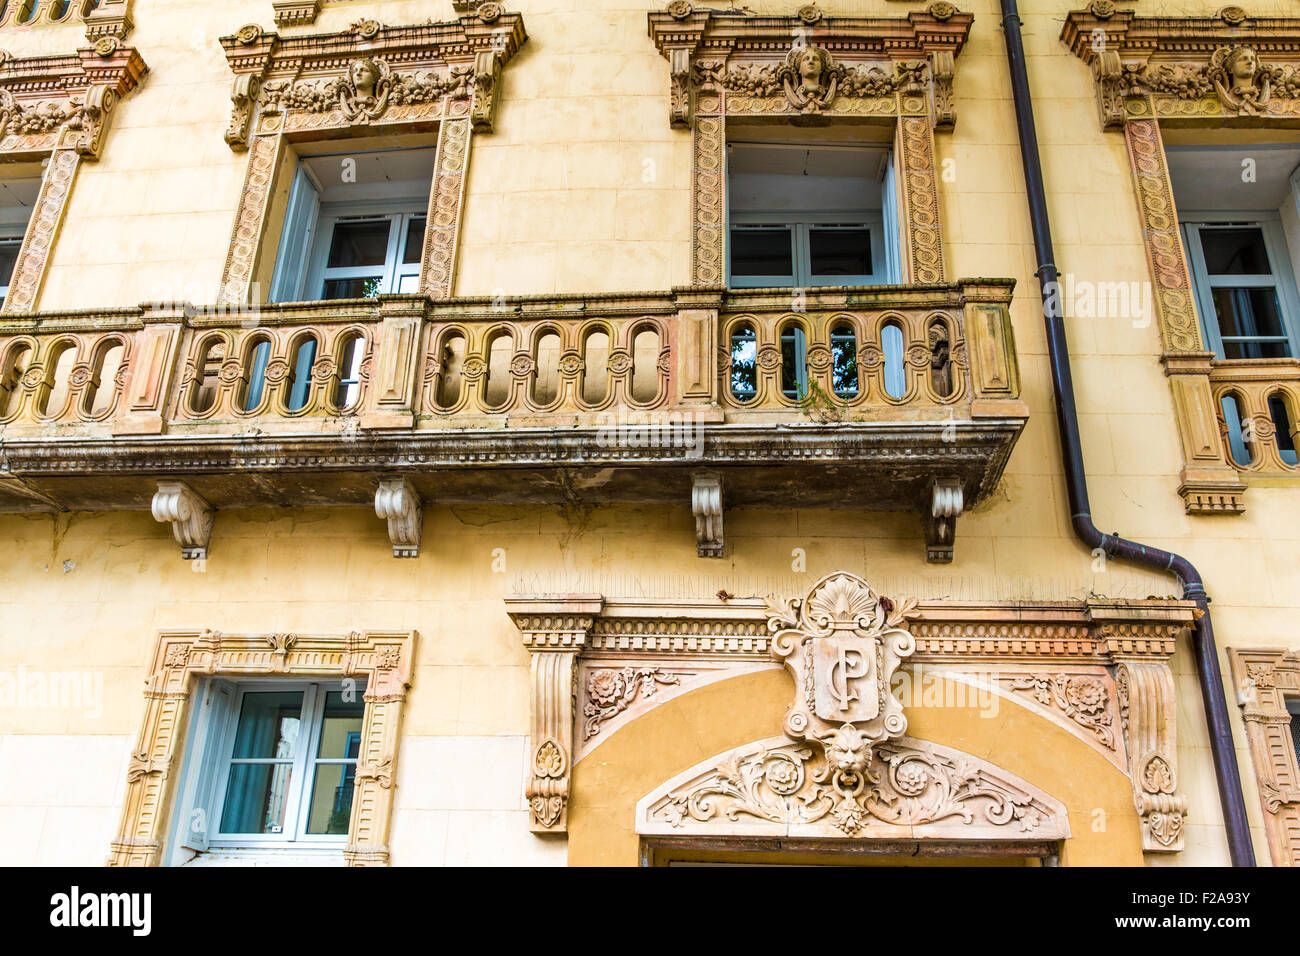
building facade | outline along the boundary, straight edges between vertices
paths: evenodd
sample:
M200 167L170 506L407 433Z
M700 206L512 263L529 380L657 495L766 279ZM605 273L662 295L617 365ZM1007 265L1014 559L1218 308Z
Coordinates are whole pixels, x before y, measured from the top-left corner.
M663 865L675 863L1202 865L1300 863L1300 467L1295 453L1300 404L1300 5L1284 0L1227 6L1208 0L1027 0L1013 31L996 0L637 5L629 0L7 0L0 9L0 862L22 865ZM1212 603L1156 561L1136 564L1112 535L1089 542L1055 387L1066 360L1095 524L1195 564ZM1024 166L1010 33L1022 38L1047 212L1032 230L1036 165ZM1062 316L1069 359L1043 320Z

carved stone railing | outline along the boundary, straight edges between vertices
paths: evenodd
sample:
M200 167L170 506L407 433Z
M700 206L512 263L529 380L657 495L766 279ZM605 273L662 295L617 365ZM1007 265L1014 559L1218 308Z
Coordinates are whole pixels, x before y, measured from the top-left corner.
M1230 462L1240 470L1254 474L1300 476L1296 463L1285 459L1282 454L1283 447L1290 449L1293 456L1300 433L1297 424L1300 407L1300 359L1268 359L1212 360L1210 381L1222 439ZM1239 461L1234 446L1240 449L1242 443L1250 458ZM1229 428L1228 410L1235 404L1235 420ZM1279 405L1283 413L1279 420L1270 404ZM1233 440L1234 435L1239 436L1240 444Z
M444 299L410 295L241 309L171 304L102 312L16 313L0 322L0 510L142 507L168 485L157 519L171 521L188 554L202 554L213 509L295 501L359 505L385 486L380 516L396 522L395 554L417 555L421 501L497 500L693 501L702 557L724 554L722 513L727 504L918 508L925 516L930 560L951 560L956 516L992 491L1026 419L1008 313L1011 281L978 279L947 285L779 290L678 289L671 292L512 299ZM738 366L748 363L753 389L737 388ZM826 468L838 468L841 481L825 481Z

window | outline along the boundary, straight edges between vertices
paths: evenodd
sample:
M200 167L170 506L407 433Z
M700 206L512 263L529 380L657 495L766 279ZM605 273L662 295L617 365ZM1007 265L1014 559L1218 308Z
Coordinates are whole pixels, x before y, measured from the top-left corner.
M177 822L178 843L189 850L341 850L347 838L362 733L364 688L354 681L312 682L235 682L210 678L200 688L200 706L194 715L195 750L186 759L184 812Z
M898 281L896 216L892 202L894 187L888 149L850 146L804 146L734 143L728 147L729 234L728 271L732 287L796 287L879 284Z
M1223 222L1184 222L1183 229L1207 341L1221 357L1230 359L1253 358L1281 358L1293 355L1291 328L1300 308L1286 253L1286 246L1278 219L1241 217Z
M324 300L371 297L382 294L418 292L434 152L430 149L405 149L303 158L292 184L271 291L271 301Z
M1300 700L1292 700L1288 702L1288 711L1291 717L1290 724L1290 730L1293 747L1298 763L1300 763Z
M4 303L31 213L39 192L40 182L39 178L0 179L0 307Z
M1265 143L1249 146L1172 146L1167 148L1169 171L1206 346L1223 359L1275 359L1297 355L1297 333L1300 329L1300 303L1294 277L1300 251L1300 197L1295 176L1300 165L1300 144Z

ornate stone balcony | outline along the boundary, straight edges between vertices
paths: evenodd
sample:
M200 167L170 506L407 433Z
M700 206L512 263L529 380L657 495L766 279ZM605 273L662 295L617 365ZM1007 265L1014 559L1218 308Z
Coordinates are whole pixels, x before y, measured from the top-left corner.
M1300 470L1295 461L1296 442L1300 439L1297 414L1300 410L1300 358L1211 360L1210 379L1220 433L1231 463L1241 471L1260 476L1300 477ZM1229 411L1235 408L1230 428Z
M498 299L433 299L413 295L216 310L181 304L95 312L12 314L0 324L0 510L148 509L173 524L188 556L203 553L213 510L273 504L377 504L401 556L418 553L420 502L693 502L700 554L722 554L722 508L737 505L919 510L925 516L930 559L950 560L956 516L992 491L1026 419L1007 311L1011 282L977 279L948 285L790 290L679 289L666 293Z

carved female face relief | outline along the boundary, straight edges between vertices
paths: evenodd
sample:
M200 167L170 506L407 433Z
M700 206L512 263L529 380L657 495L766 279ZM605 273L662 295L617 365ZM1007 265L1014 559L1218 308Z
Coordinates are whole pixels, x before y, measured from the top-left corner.
M1209 72L1220 100L1228 108L1247 115L1257 114L1264 109L1270 98L1271 86L1267 70L1261 68L1256 51L1248 46L1221 47L1212 55Z
M839 78L843 71L837 67L828 51L822 47L804 46L792 48L778 74L790 103L804 112L818 112L830 106L836 95Z

